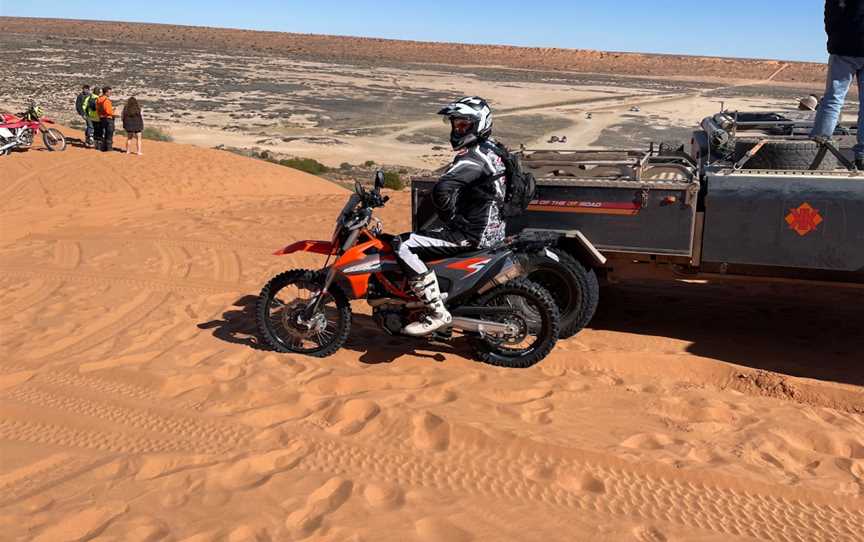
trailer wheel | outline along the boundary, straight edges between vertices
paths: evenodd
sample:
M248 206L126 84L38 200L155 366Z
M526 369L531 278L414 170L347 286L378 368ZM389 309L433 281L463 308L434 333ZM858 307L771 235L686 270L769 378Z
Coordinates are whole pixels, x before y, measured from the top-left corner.
M816 158L821 147L815 142L807 140L796 140L792 141L780 141L767 143L753 156L744 164L743 169L804 170L809 170ZM751 140L736 140L733 159L736 163L759 142ZM817 170L833 170L841 167L833 153L827 152Z
M600 288L596 273L592 269L588 269L567 252L556 248L550 248L529 256L526 270L528 279L541 285L552 294L560 313L560 338L569 338L581 331L592 319L599 303Z

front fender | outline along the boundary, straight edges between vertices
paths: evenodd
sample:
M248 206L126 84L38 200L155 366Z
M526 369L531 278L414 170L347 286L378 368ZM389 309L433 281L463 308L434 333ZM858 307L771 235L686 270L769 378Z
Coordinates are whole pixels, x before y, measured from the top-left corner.
M299 241L285 247L273 253L275 255L280 256L292 254L298 252L308 252L325 255L329 255L334 253L334 248L332 242L326 241L304 240L306 241Z

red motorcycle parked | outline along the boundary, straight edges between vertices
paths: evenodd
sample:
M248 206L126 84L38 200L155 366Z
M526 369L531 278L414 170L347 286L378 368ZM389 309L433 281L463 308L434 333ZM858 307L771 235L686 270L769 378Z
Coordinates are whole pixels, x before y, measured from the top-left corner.
M66 149L66 138L58 129L45 126L49 124L54 124L53 120L44 116L42 108L33 104L27 111L19 115L5 114L0 114L0 156L10 153L14 149L26 150L32 147L36 132L41 133L44 145L50 151L61 151Z

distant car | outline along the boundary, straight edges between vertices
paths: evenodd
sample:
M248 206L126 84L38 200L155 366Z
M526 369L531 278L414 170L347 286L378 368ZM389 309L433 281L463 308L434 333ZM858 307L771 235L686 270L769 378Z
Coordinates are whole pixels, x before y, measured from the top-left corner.
M554 135L549 138L548 143L555 143L559 142L559 137Z
M642 110L637 106L632 106L630 109L631 112L639 112Z
M586 113L586 119L590 120L591 118L592 120L592 113L588 112L590 113Z

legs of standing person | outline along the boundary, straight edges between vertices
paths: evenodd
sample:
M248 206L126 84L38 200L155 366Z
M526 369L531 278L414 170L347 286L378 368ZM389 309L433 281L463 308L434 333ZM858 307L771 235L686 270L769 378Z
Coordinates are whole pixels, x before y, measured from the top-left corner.
M856 72L854 64L850 58L838 55L831 55L829 60L827 80L825 93L818 110L811 135L814 138L828 138L832 137L841 116L843 106L854 76Z
M126 135L125 154L130 154L130 148L131 142L134 136L134 134L130 132L127 132Z
M136 133L137 147L137 152L138 156L143 154L142 143L142 135L141 131Z
M85 122L85 145L92 145L93 140L94 130L93 121L85 115L82 117Z
M103 151L108 152L113 151L113 144L114 126L115 122L113 118L107 118L103 120L104 130Z
M97 120L92 121L94 129L94 148L101 151L102 147L103 133L104 133L103 124L101 119Z

